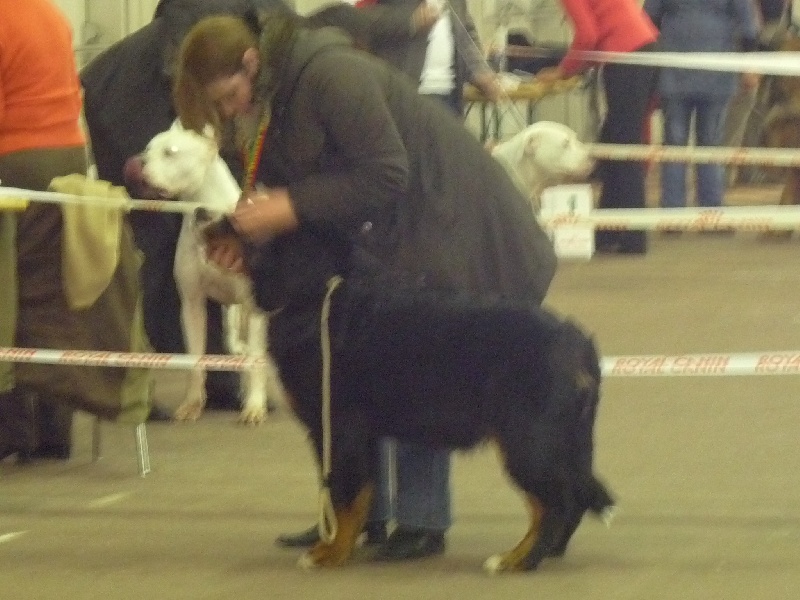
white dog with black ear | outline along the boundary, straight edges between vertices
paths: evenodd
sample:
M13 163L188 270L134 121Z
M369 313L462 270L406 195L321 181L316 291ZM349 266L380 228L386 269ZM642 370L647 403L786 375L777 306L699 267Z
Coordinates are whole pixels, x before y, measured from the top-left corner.
M126 179L139 180L162 196L197 203L198 210L184 215L175 255L174 274L181 301L181 314L185 345L189 355L203 355L206 350L207 319L206 308L207 299L215 300L229 307L237 306L244 325L228 332L229 339L241 336L241 342L235 350L257 360L256 366L244 372L243 383L244 396L240 421L247 423L259 423L265 419L268 399L281 400L284 393L276 369L267 352L267 316L255 305L250 278L227 271L207 261L203 225L234 211L242 191L221 157L211 128L203 135L184 129L177 120L170 129L155 136L140 155L129 160L126 166ZM191 371L185 398L174 414L177 420L195 420L202 414L205 404L205 369ZM230 329L232 319L226 321Z
M539 209L539 201L542 191L547 187L571 181L579 181L588 177L594 167L594 162L589 153L588 147L579 140L575 131L563 124L550 121L539 121L527 127L508 140L498 144L491 150L492 154L505 168L520 190L530 199L535 210Z

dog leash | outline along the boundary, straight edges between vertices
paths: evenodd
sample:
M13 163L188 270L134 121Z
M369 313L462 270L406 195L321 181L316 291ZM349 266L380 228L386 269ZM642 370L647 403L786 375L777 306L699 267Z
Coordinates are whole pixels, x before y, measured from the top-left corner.
M320 493L320 514L318 524L318 530L322 541L329 544L336 536L338 528L338 523L330 492L331 454L331 420L330 416L331 406L331 356L329 322L331 297L336 288L344 281L341 276L335 275L328 280L326 293L323 301L321 313L321 327L322 377L322 408L321 413L322 435L322 483Z

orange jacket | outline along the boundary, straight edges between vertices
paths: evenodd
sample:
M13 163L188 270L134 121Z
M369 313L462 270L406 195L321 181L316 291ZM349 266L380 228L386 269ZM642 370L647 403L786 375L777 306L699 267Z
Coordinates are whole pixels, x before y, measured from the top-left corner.
M0 156L24 149L72 147L81 145L86 141L79 121L81 107L81 91L73 52L71 28L65 16L50 0L0 0Z
M639 0L561 0L567 15L573 24L574 38L569 50L560 66L567 75L572 75L583 69L588 64L577 53L581 51L600 51L623 52L634 51L658 39L658 30L640 5Z

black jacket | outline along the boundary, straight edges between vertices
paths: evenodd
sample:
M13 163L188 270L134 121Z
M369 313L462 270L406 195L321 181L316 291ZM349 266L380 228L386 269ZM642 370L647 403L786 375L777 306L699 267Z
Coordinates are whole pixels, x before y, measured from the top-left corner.
M320 32L300 29L282 69L275 70L273 109L257 179L268 186L287 186L302 225L298 232L281 236L263 249L269 257L257 278L264 308L276 308L295 295L322 291L326 275L346 268L347 251L353 245L367 249L391 267L424 281L539 305L554 273L556 263L551 243L537 223L530 206L503 169L454 115L439 102L419 95L412 81L382 61L348 46L328 31ZM262 61L286 52L262 50Z

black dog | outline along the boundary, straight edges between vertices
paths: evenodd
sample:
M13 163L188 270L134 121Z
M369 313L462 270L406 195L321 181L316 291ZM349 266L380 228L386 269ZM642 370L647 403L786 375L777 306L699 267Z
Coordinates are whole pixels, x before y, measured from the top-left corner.
M524 492L532 513L529 531L513 551L490 558L485 565L491 572L534 569L547 556L561 555L586 510L600 514L612 507L613 499L592 473L592 434L600 387L599 360L593 342L578 327L539 308L510 305L499 301L478 301L465 295L425 290L405 290L347 280L334 290L320 320L321 298L305 304L314 310L296 309L291 303L271 319L269 344L296 414L308 429L321 461L323 454L325 412L322 393L326 362L330 368L330 471L326 478L338 527L332 541L319 543L300 560L306 566L334 566L347 560L366 519L372 494L377 440L384 436L465 450L490 439L498 445L508 475ZM325 357L326 343L319 338L322 332L330 333L329 362Z

